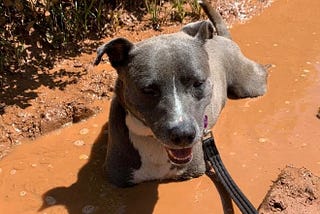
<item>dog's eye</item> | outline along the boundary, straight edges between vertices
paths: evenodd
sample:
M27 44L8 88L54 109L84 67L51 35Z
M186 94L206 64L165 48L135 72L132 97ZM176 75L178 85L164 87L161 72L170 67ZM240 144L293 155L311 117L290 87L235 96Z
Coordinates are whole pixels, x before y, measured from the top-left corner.
M155 85L149 85L151 86L147 86L141 89L141 91L144 95L153 96L159 96L160 92L158 87Z
M195 81L193 84L194 89L195 88L199 88L203 85L204 81Z

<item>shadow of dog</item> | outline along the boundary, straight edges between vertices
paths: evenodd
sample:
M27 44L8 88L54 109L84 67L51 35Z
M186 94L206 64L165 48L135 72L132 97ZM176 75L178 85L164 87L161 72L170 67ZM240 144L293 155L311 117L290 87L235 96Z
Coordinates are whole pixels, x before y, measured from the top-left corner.
M152 213L155 205L158 199L158 182L149 182L142 185L138 185L130 188L118 188L107 182L102 169L105 158L107 137L108 135L107 124L105 124L101 131L92 148L89 160L79 171L77 181L68 187L60 186L49 190L42 195L43 203L39 211L51 208L58 205L66 206L65 207L70 214L89 213L136 213L147 214Z

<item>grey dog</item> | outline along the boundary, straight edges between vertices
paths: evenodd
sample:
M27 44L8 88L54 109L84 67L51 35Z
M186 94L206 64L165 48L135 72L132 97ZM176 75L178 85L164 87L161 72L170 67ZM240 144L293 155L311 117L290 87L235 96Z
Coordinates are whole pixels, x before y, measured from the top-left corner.
M180 32L157 36L134 44L124 38L116 38L98 48L98 54L94 64L99 64L104 53L108 55L111 65L116 69L118 76L115 88L115 95L112 101L109 119L109 135L106 158L104 167L108 180L115 185L124 187L151 180L161 180L168 179L181 180L199 176L205 173L206 167L201 142L204 126L204 117L208 118L208 128L212 128L216 122L228 98L241 98L261 96L267 91L267 72L265 67L245 57L236 43L231 40L230 34L219 13L214 10L207 1L199 1L210 20L194 22L184 26Z

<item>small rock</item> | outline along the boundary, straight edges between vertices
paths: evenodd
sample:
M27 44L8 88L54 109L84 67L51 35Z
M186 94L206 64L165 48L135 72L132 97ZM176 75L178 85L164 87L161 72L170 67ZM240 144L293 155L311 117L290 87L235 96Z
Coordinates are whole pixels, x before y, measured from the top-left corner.
M25 191L21 191L19 195L22 197L23 197L28 193Z
M74 62L73 66L76 68L82 67L83 65L83 64L77 61L75 62Z
M85 214L89 214L94 213L95 209L96 208L92 205L87 205L82 208L82 213Z
M82 140L76 140L76 142L75 140L73 144L76 146L81 146L85 145L84 141Z
M12 175L16 174L17 170L16 169L12 169L11 171L10 169L10 175Z
M264 143L268 141L268 139L266 138L260 138L258 139L259 143Z
M88 155L82 154L79 156L80 161L81 160L87 160L89 158Z
M45 199L44 199L47 205L51 206L55 204L57 203L55 202L57 202L55 198L51 196L46 196Z
M79 133L82 135L85 135L89 133L89 129L85 128L81 129Z

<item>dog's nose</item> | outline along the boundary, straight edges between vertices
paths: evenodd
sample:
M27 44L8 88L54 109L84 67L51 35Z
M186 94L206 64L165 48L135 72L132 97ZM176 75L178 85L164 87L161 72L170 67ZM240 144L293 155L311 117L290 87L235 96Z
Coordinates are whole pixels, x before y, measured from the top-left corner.
M192 143L193 143L194 140L196 136L196 131L194 127L190 125L181 126L180 124L180 126L176 126L171 129L170 132L170 140L175 144L181 146L186 146Z

